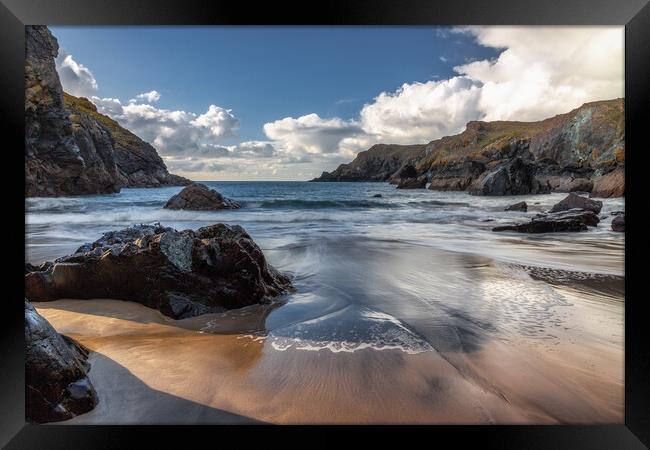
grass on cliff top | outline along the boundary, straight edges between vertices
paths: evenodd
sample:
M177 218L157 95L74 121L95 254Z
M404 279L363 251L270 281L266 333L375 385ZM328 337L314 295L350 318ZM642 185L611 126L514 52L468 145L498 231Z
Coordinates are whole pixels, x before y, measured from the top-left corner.
M114 120L109 117L98 112L95 105L86 98L82 97L76 97L64 92L64 102L67 108L73 113L80 112L89 116L104 126L109 131L116 143L127 149L134 151L141 150L146 143L136 135L122 127Z

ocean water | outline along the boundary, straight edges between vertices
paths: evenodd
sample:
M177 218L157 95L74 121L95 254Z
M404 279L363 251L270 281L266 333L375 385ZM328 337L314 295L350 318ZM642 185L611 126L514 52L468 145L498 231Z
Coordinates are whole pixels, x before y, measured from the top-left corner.
M269 308L252 307L221 314L202 330L206 332L223 332L232 323L246 323L248 328L233 330L255 340L265 340L274 351L292 350L353 352L364 349L397 350L413 354L431 351L469 353L479 350L485 342L524 339L551 345L573 330L572 340L597 341L622 348L622 307L624 299L624 234L611 231L612 212L624 210L624 199L605 199L599 226L580 233L521 234L491 232L494 225L527 220L561 200L567 194L507 197L475 197L462 192L443 192L423 190L399 190L385 183L227 182L204 183L244 205L243 209L212 212L173 211L162 209L165 202L182 188L124 189L118 194L79 197L26 199L26 253L28 262L38 263L71 253L82 244L97 239L105 232L135 224L156 222L179 229L196 228L219 222L242 225L263 250L271 265L290 275L297 290ZM576 317L594 310L615 327L607 332L578 325ZM503 211L507 205L524 200L530 205L527 213ZM260 317L257 321L232 320L247 315Z

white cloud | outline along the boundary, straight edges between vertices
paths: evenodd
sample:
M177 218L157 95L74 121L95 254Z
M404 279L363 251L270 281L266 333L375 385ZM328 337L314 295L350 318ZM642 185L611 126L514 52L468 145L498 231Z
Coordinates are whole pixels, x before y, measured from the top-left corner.
M473 120L509 120L530 121L539 120L574 109L587 102L624 96L623 27L500 27L470 27L455 29L456 33L470 34L481 45L503 50L495 60L477 60L454 68L458 75L447 80L407 83L394 92L382 92L369 104L365 105L360 114L363 131L379 137L383 142L406 143L426 142L462 131L466 122Z
M288 117L264 125L264 131L268 138L276 142L285 151L295 154L320 154L335 153L341 151L341 143L347 139L363 133L359 123L351 120L347 121L336 117L327 119L322 118L312 113L298 118Z
M449 61L447 60L449 59L443 56L439 56L440 61L445 62Z
M136 97L129 100L130 103L134 103L140 100L144 101L148 103L154 103L158 101L161 97L161 94L155 90L154 90L147 92L136 95Z
M90 97L96 93L98 89L98 85L92 73L88 68L77 62L73 59L72 55L67 54L61 49L55 61L56 68L64 91L76 96Z
M151 144L163 155L201 155L209 157L222 156L229 151L220 144L226 139L235 136L235 132L239 125L238 119L233 115L231 111L211 104L207 111L200 115L187 111L162 109L150 104L130 103L124 105L117 99L95 97L91 98L98 108L99 112L106 114L116 120L124 127Z

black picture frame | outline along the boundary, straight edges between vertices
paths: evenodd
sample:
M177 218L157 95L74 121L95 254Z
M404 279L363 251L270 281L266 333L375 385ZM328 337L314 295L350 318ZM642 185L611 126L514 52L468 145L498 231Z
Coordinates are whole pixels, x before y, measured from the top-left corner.
M648 351L649 336L645 304L648 300L640 284L645 270L643 241L641 226L644 209L643 172L645 155L650 151L644 131L648 123L650 76L650 4L645 0L513 0L483 1L457 0L441 2L422 0L329 0L325 2L270 1L262 3L186 0L0 0L0 43L1 52L0 89L2 123L6 126L2 142L5 157L3 183L6 234L4 244L11 243L11 255L3 271L7 296L3 303L2 351L1 416L0 444L9 448L135 448L137 440L153 447L155 441L169 445L179 440L187 448L196 437L218 446L226 436L241 446L261 437L266 445L299 442L310 446L306 433L319 435L322 443L337 444L334 432L355 432L382 442L412 432L431 446L442 438L456 446L467 444L490 448L585 448L592 449L647 448L650 444L650 355ZM237 25L372 25L544 25L625 25L626 203L626 246L625 251L626 285L625 320L625 425L494 426L469 426L273 427L228 426L216 430L212 427L174 427L26 425L24 417L24 317L20 296L24 294L22 263L17 262L24 253L24 198L19 186L24 182L20 149L24 144L24 28L25 24L70 25Z

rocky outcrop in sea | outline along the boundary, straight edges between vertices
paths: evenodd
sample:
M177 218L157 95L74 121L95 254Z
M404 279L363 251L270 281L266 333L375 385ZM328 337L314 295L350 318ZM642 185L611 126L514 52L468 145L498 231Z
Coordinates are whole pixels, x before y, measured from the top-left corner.
M471 121L462 133L437 139L425 145L398 146L392 145L377 145L358 155L351 163L341 165L331 173L325 173L312 181L388 181L397 185L417 185L413 180L426 178L430 190L467 190L474 195L514 195L553 192L586 192L595 197L614 197L624 195L624 181L625 147L623 98L587 103L570 112L537 122L496 121L492 122ZM415 171L405 176L401 173L406 166L413 166Z
M32 422L41 423L66 420L93 409L98 401L94 388L87 376L90 366L87 361L88 350L69 337L60 334L37 312L29 301L25 298L25 407L27 419Z
M226 209L236 209L242 207L239 203L225 197L218 192L209 188L205 185L200 183L192 183L186 187L177 194L171 197L163 207L167 209L184 210L195 210L202 211Z
M158 225L140 225L104 234L102 238L79 248L75 253L44 264L37 268L28 265L25 278L26 296L34 301L49 301L62 298L80 299L109 298L133 301L158 310L170 317L178 319L271 301L275 297L292 290L290 280L267 263L262 251L242 227L216 224L195 230L178 231Z
M110 193L118 192L122 187L152 187L164 185L189 185L189 180L168 173L166 166L154 148L120 126L108 117L98 113L94 105L86 99L74 97L64 93L55 66L55 58L58 53L58 43L46 26L26 26L25 81L25 184L26 196L56 196Z

